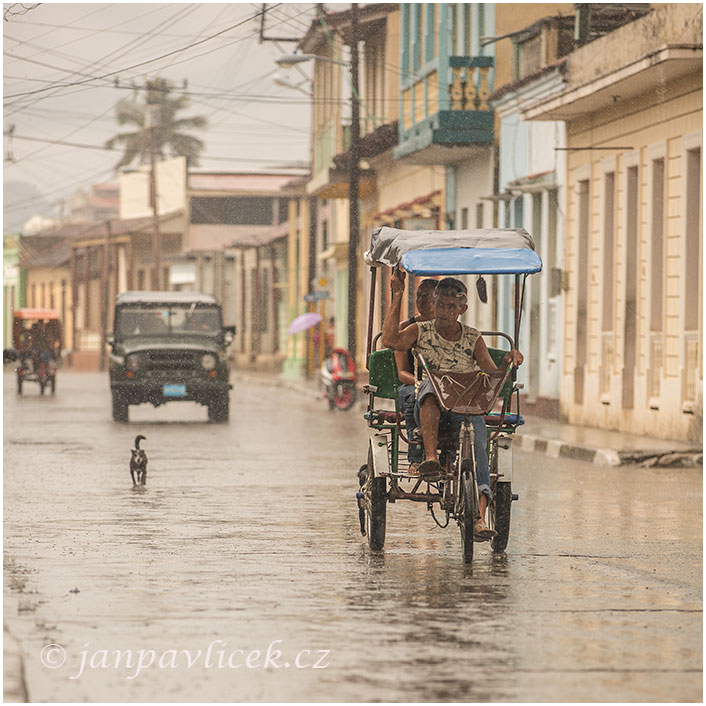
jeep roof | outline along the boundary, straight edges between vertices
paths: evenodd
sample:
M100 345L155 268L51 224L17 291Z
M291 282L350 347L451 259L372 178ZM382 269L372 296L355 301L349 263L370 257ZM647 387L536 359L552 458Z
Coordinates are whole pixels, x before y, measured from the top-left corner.
M127 291L117 295L115 302L116 305L129 304L185 304L192 303L212 305L217 305L218 303L215 296L198 292L146 291Z

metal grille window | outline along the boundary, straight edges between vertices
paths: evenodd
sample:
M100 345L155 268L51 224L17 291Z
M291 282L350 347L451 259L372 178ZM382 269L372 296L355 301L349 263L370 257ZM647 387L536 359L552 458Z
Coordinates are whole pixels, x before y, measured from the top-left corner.
M259 319L260 323L260 330L263 332L267 331L269 327L269 311L270 293L269 270L265 268L261 271L260 292L260 315Z
M588 325L588 262L590 227L589 180L583 180L578 183L578 220L577 241L577 287L576 332L576 358L574 399L577 404L584 404L584 378L587 359Z
M688 331L698 330L699 319L699 268L701 261L702 218L701 157L701 148L686 151L686 184L685 233L686 245L684 294L685 298L685 317L684 328Z
M466 229L468 228L468 208L462 208L461 213L461 229L465 230Z
M648 397L653 400L659 398L661 394L661 385L663 365L663 343L661 335L653 335L650 342L650 365L648 379Z
M604 186L603 247L603 298L602 331L612 331L613 327L614 273L614 247L615 225L615 176L614 172L605 173Z
M683 400L689 402L695 402L697 393L699 357L699 344L697 336L687 336L685 343L685 364L683 380Z
M651 299L650 330L655 331L662 331L663 307L664 255L664 213L665 191L665 160L661 158L652 161L651 240L651 254L650 281Z

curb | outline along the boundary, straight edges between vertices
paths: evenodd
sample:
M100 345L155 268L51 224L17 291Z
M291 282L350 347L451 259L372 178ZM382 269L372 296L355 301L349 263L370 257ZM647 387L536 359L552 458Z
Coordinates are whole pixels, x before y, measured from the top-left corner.
M23 660L19 644L12 634L9 631L6 625L4 625L3 634L4 639L3 652L3 701L6 703L28 703L28 696L25 679Z
M677 467L690 468L703 466L703 451L697 448L682 450L621 450L610 448L599 448L568 442L559 439L520 432L514 435L514 447L526 452L538 453L553 458L567 458L605 467L616 467L630 465L637 465L641 467ZM274 377L267 378L236 371L232 376L233 380L239 379L243 381L267 386L290 389L317 401L322 399L321 393L306 384ZM360 399L361 409L365 409L365 399Z
M568 458L605 467L616 467L628 465L637 465L641 467L698 467L703 465L702 449L674 450L636 450L624 451L607 448L596 448L523 433L518 433L514 438L515 447L527 452L540 453L553 458Z
M568 458L602 466L614 467L626 464L617 450L611 449L596 449L563 442L559 440L535 436L519 432L514 438L514 446L526 452L540 453L553 458Z

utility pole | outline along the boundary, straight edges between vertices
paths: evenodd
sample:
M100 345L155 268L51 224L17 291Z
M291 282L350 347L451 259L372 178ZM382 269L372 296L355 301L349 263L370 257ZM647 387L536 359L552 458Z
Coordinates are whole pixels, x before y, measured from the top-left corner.
M161 266L160 259L160 228L158 208L157 180L156 175L156 151L155 130L158 126L159 120L160 105L152 102L152 93L148 82L147 87L146 126L149 131L150 165L150 200L153 214L152 251L153 266L151 290L161 290L160 275Z
M351 32L350 43L351 59L350 63L351 79L351 135L350 158L349 203L349 239L348 262L349 266L348 295L348 349L356 361L357 331L358 247L359 241L359 210L358 206L360 170L360 114L359 91L358 16L358 7L357 3L351 3Z
M105 235L101 263L101 338L100 361L100 371L104 371L106 366L106 341L109 295L110 260L111 256L111 237L112 233L111 220L105 221Z

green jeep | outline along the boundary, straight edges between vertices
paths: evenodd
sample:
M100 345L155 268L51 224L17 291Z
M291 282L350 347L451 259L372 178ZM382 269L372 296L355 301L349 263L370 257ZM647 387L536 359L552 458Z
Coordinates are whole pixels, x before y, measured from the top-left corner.
M213 295L189 292L166 292L132 291L118 295L115 303L114 331L105 337L112 349L110 360L110 382L112 397L112 415L115 422L127 423L129 405L148 402L155 406L174 401L194 401L207 406L209 421L223 423L229 420L229 371L225 352L235 333L235 326L223 326L221 309Z

